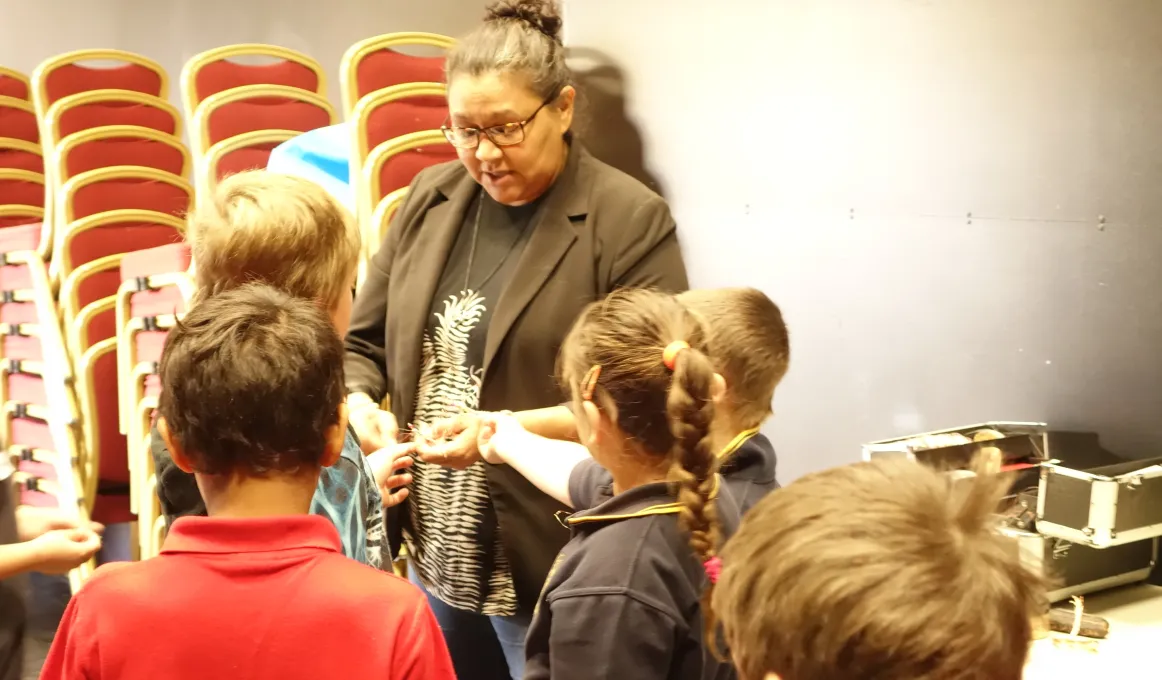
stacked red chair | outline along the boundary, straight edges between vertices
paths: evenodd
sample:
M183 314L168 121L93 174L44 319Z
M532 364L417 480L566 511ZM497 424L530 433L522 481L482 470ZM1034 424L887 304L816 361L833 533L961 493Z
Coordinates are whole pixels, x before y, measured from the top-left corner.
M125 254L122 258L119 272L121 281L116 298L117 381L119 394L120 430L129 439L128 466L132 479L132 504L138 515L139 551L143 558L157 554L165 529L156 494L156 478L149 450L150 425L160 389L157 373L166 334L185 311L195 289L189 273L190 251L184 243Z
M70 52L43 61L33 72L31 81L32 99L39 122L41 143L47 168L46 183L47 192L45 221L38 248L42 257L48 259L64 227L56 213L59 192L67 178L55 176L53 159L59 144L68 135L82 130L108 125L138 125L154 128L176 136L180 134L180 117L174 107L165 101L169 93L168 76L160 64L143 56L119 50L96 49Z
M351 119L359 100L376 91L397 85L422 82L439 83L444 81L444 57L442 53L455 45L454 38L438 34L417 32L402 32L375 36L361 41L351 46L345 53L341 62L341 90L344 114L347 119ZM438 56L419 56L402 52L400 48L416 48L438 51Z
M124 518L95 503L96 497L87 490L85 464L80 442L78 411L69 385L73 377L67 362L51 295L51 287L43 261L32 251L0 254L0 399L4 413L0 434L5 452L18 461L15 480L19 487L23 504L44 507L58 507L81 520L113 521ZM93 564L89 564L71 572L70 581L75 590L91 572Z
M444 85L444 52L455 44L454 38L430 33L395 33L366 39L347 49L341 64L341 81L345 115L351 123L352 147L349 176L354 189L356 216L361 229L365 248L364 262L375 253L386 231L386 225L381 222L403 199L413 176L425 167L454 159L455 152L440 135L425 134L421 145L414 136L405 143L400 141L412 134L437 132L447 118L446 89ZM399 48L418 47L439 50L438 56L418 56L401 52ZM364 278L365 265L360 265L359 282Z
M27 101L31 101L31 90L29 77L15 70L0 66L0 96L9 97Z
M232 140L241 135L261 131L284 131L300 133L331 125L338 121L335 110L326 98L316 93L284 85L252 85L234 88L210 96L198 105L191 123L191 145L197 164L204 165L212 158L226 153L222 148L214 149L215 145Z
M355 186L357 216L364 225L381 199L399 186L382 186L377 174L365 175L372 151L384 143L411 133L427 131L438 131L447 119L446 88L443 84L422 82L396 85L369 93L357 103L351 119L352 149L350 175ZM455 151L441 135L431 137L432 143L417 147L409 147L406 152L413 157L416 172L430 165L454 159ZM401 186L406 187L412 179L408 176Z
M128 440L121 428L116 300L121 281L121 259L129 252L183 241L184 215L193 201L190 155L180 140L182 121L177 109L168 103L168 76L156 61L118 50L84 50L49 59L36 68L25 92L32 104L11 96L21 92L0 74L0 181L0 228L0 327L4 331L0 364L0 399L5 407L4 446L21 460L18 476L24 503L72 508L83 518L114 524L135 522ZM74 588L88 575L83 568L73 575Z
M44 160L40 145L39 125L31 99L30 79L15 70L0 67L0 253L16 249L29 240L29 234L35 236L44 217L46 186Z

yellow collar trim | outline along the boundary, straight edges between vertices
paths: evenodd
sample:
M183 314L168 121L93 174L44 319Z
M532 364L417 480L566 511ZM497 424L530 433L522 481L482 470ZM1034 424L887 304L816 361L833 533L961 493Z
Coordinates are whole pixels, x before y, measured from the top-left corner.
M741 432L732 439L717 455L718 458L726 458L738 450L746 441L755 436L760 432L760 428L756 427Z
M672 502L650 506L636 512L611 515L593 515L578 517L567 517L564 522L569 526L581 523L614 521L654 515L673 514L679 513L682 508L682 504L678 502ZM715 474L714 486L710 495L711 499L717 498L721 477Z

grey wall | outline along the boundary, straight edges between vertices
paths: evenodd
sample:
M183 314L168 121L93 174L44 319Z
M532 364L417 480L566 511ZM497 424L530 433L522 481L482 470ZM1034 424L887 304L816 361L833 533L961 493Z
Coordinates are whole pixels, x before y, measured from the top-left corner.
M332 102L339 105L338 68L343 52L354 42L375 35L398 31L425 31L455 35L465 33L481 19L486 0L345 0L330 2L307 0L0 0L0 64L29 73L41 60L69 50L99 47L131 50L158 60L170 72L172 100L178 104L177 77L184 62L201 51L223 45L247 42L272 43L304 51L320 61L328 73Z
M1153 0L722 0L567 0L566 34L588 71L596 67L598 99L625 109L599 113L589 137L608 157L655 178L676 214L695 285L759 285L782 305L793 333L793 367L777 397L771 432L781 453L781 478L857 459L861 441L991 419L1043 419L1056 427L1098 430L1108 448L1124 455L1160 454L1162 442L1162 4Z

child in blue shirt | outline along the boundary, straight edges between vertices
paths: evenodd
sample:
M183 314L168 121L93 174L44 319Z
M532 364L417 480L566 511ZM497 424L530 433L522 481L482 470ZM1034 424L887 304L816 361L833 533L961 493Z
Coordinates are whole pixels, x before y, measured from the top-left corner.
M325 308L341 337L349 325L360 243L358 227L351 215L317 184L301 178L262 171L250 171L233 175L219 182L211 199L190 214L188 232L193 252L193 268L199 297L207 297L252 282L263 282L293 296L314 300ZM310 512L329 518L339 531L344 555L378 568L390 570L381 486L388 492L387 505L401 501L406 492L389 493L394 487L409 484L410 445L397 445L366 457L350 428L338 463L323 469ZM177 469L155 427L151 439L151 452L158 475L158 492L168 524L181 515L206 515L206 508L192 475Z

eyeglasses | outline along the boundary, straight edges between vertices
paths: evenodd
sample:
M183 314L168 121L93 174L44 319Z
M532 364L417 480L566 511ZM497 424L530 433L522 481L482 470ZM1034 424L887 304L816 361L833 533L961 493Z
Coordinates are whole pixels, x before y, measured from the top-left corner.
M516 145L522 143L525 139L526 128L547 105L556 99L558 94L547 99L528 117L522 121L509 123L483 128L477 128L450 126L442 126L442 131L450 144L457 148L464 149L472 149L478 147L481 135L487 136L492 143L499 147Z

